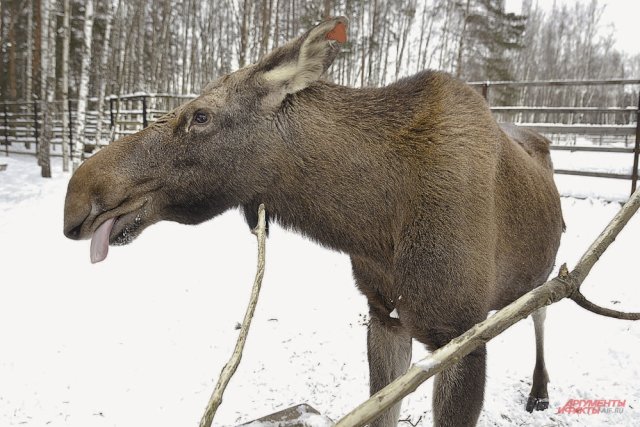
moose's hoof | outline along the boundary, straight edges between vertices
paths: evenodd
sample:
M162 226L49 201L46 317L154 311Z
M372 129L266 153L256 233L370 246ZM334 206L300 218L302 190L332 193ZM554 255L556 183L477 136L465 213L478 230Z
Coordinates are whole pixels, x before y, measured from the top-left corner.
M538 411L542 411L548 409L549 405L549 398L538 398L533 396L529 396L526 406L526 411L531 413L535 410Z

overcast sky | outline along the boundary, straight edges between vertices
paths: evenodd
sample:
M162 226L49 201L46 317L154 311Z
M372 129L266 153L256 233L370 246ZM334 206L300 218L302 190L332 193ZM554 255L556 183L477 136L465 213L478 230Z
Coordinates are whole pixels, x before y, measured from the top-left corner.
M632 54L640 53L640 0L599 0L599 3L605 6L602 22L604 31L610 27L614 29L617 42L616 43L617 48ZM542 8L550 10L554 2L561 3L573 4L577 2L588 4L591 0L535 0ZM508 11L520 12L522 0L506 0L506 6Z

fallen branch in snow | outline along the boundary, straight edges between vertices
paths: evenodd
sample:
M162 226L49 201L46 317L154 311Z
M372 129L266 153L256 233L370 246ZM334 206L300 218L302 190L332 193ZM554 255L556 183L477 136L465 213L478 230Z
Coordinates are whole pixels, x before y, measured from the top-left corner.
M231 378L239 365L251 322L257 303L264 273L265 265L265 249L266 231L265 208L262 203L258 209L258 223L252 233L256 235L258 243L258 261L257 270L250 299L240 331L233 354L230 359L224 367L221 373L215 388L211 396L199 425L201 427L210 427L216 411L222 402L223 394Z
M560 269L558 276L524 295L482 322L477 324L463 334L415 364L405 373L338 421L335 427L362 426L373 420L404 397L414 391L418 386L429 378L453 365L472 351L495 337L514 324L540 308L554 303L568 297L584 308L595 313L610 317L632 320L640 320L640 313L625 313L600 307L590 302L580 293L579 288L593 266L624 227L640 206L640 190L637 190L583 255L573 270L569 272L565 264Z

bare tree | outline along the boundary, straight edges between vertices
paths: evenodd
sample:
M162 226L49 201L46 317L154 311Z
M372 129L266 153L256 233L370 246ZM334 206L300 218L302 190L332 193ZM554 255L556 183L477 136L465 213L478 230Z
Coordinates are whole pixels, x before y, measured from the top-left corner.
M137 30L136 36L137 40L136 47L136 61L134 66L135 68L136 82L137 90L143 91L147 89L145 74L145 40L147 36L146 31L146 18L147 2L142 0L139 4ZM189 25L187 22L187 28Z
M267 53L269 43L271 24L271 15L273 0L263 0L262 18L262 22L261 31L262 33L259 56L261 57Z
M36 12L36 19L40 33L40 45L38 50L40 67L40 96L42 108L43 130L38 148L38 163L41 168L41 176L47 178L51 177L50 154L50 143L52 136L53 125L52 108L55 91L55 37L56 29L55 20L50 19L50 9L51 5L50 0L36 0L37 7Z
M41 100L42 93L41 84L42 80L41 76L42 72L41 56L42 44L42 30L41 7L41 0L33 0L34 28L34 43L32 55L33 60L32 61L33 94L34 99Z
M4 62L4 10L5 10L3 6L4 2L0 1L0 60L0 65L3 66Z
M463 63L462 58L465 45L464 44L466 36L467 28L470 15L470 6L471 0L466 0L466 2L462 18L462 28L459 37L457 57L456 66L456 77L460 78L462 74L463 67Z
M102 50L100 60L99 78L98 109L98 113L96 127L96 145L100 144L102 137L102 132L104 116L104 105L106 93L106 89L108 80L107 74L107 68L110 50L111 35L113 20L113 4L111 0L107 0L104 14L105 24L105 31L102 46ZM122 0L118 0L118 9L122 1Z
M75 125L76 134L74 148L73 170L75 171L80 164L84 152L87 102L89 86L91 59L91 47L93 31L94 13L94 0L86 0L85 7L83 31L83 41L82 58L80 74L80 82L78 92L78 103L76 115L76 127Z
M70 0L63 0L63 35L62 58L62 144L63 166L63 171L69 171L69 165L69 116L65 112L69 107L69 56L70 34L70 17L71 11L70 4Z
M26 44L26 62L25 67L24 98L26 102L32 101L33 97L32 79L33 41L33 8L32 1L28 0L26 4L27 11ZM27 140L25 143L25 148L30 149L32 144ZM31 109L31 103L27 108Z
M19 2L10 2L9 15L9 21L7 39L8 55L8 72L7 70L8 87L7 92L9 99L15 101L17 98L17 87L16 52L17 48L16 33L16 28L19 12Z
M246 65L246 60L248 44L248 20L251 13L252 0L244 0L242 10L242 22L240 36L239 66L241 68Z
M401 10L400 17L400 23L399 32L400 38L398 44L398 50L399 52L396 59L396 76L400 75L401 72L403 56L415 15L416 9L416 0L410 0L405 7ZM410 52L407 52L407 61L406 68L409 69Z
M27 36L26 51L25 83L24 99L28 101L32 99L32 62L33 40L33 8L32 1L28 0L26 5L27 9L27 25L26 32Z

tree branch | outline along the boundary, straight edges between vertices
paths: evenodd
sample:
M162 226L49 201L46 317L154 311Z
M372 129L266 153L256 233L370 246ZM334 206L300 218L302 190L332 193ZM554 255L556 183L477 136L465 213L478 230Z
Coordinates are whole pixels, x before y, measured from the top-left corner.
M577 289L569 298L575 302L581 307L596 314L604 316L609 317L625 320L640 320L640 313L636 312L623 312L603 307L591 302Z
M265 249L266 231L265 208L261 203L258 209L258 223L252 233L256 235L258 243L258 257L257 270L250 299L240 331L233 354L230 359L224 367L214 390L211 396L199 425L201 427L210 427L212 423L215 413L222 402L223 394L231 378L239 365L251 322L257 303L264 273L265 265Z
M593 266L638 209L640 205L640 190L637 190L611 221L600 235L587 250L571 273L563 264L557 277L534 289L497 312L489 318L475 325L466 332L412 366L409 370L338 421L335 427L362 426L375 419L394 404L413 391L427 379L450 367L478 347L484 344L511 326L540 308L569 297L583 307L593 312L607 316L633 320L638 320L637 313L622 313L600 307L590 302L579 292L579 288Z

